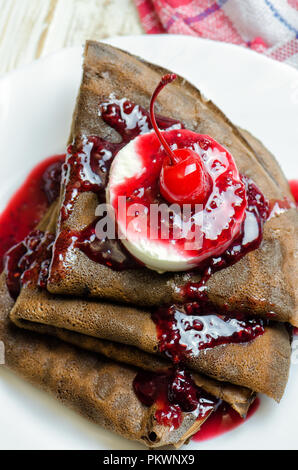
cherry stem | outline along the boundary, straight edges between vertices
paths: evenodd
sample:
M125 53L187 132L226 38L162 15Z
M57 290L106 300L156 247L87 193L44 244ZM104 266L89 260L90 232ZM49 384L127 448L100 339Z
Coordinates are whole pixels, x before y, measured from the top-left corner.
M155 101L158 95L166 85L170 83L176 79L176 74L167 74L162 77L152 96L150 104L150 116L152 125L160 142L164 148L164 149L170 158L172 165L176 160L175 155L168 144L158 128L154 112L154 107Z

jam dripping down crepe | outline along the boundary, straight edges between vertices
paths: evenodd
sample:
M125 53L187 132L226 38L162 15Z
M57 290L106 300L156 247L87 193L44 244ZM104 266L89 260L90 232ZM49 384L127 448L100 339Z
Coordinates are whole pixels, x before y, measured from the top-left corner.
M155 420L158 405L145 406L134 393L134 383L140 371L134 366L121 364L106 357L119 355L121 350L118 346L113 353L113 345L106 342L105 346L94 353L90 353L52 337L19 329L8 318L14 302L9 293L5 272L0 277L0 338L5 344L5 365L33 384L55 396L60 402L72 408L88 419L117 433L126 438L138 441L152 447L156 447L172 444L179 447L192 436L215 408L218 400L212 397L208 398L208 407L197 417L193 412L180 412L179 426L174 429ZM235 404L239 401L239 409L244 415L255 396L250 391L227 385L225 395L225 386L218 386L214 381L198 377L196 386L200 387L206 382L211 390L223 391L222 396L233 397ZM55 335L77 345L84 342L84 338L68 338L64 331L57 329ZM53 205L39 225L39 230L43 232L51 219L54 209ZM156 362L165 371L169 369L164 364ZM97 353L103 353L108 352L104 356ZM112 350L112 354L107 351Z
M83 415L132 439L140 440L150 446L157 446L171 443L178 446L199 429L201 425L217 405L219 399L229 403L241 416L245 416L255 396L252 391L226 383L220 383L199 374L189 375L188 371L178 370L174 371L170 364L165 361L128 346L95 339L66 330L33 323L26 323L26 327L56 336L68 342L99 353L106 357L133 366L134 373L123 388L121 381L115 391L115 401L118 394L127 394L128 404L134 403L135 397L130 401L132 389L146 406L147 412L142 424L142 436L140 432L140 426L132 433L132 427L123 429L123 415L113 412L114 399L105 392L106 403L100 404L95 401L92 415L89 410L90 395L96 374L100 383L106 389L111 382L114 387L124 373L127 377L131 372L131 368L122 367L118 364L98 358L96 362L98 369L93 374L88 368L88 356L82 352L81 359L78 364L79 353L61 343L39 335L22 332L10 323L8 314L13 302L7 288L16 298L21 285L29 283L32 288L32 280L35 275L40 287L45 288L45 274L47 270L47 259L53 236L48 230L44 231L46 227L54 229L56 218L56 206L52 205L37 229L28 235L25 240L12 247L6 257L6 269L0 280L0 336L6 347L6 365L21 374L28 380L51 392L65 403L80 411ZM179 389L178 398L181 403L178 407L166 401L154 403L154 407L148 405L148 397L144 396L144 390L149 390L146 380L158 384L157 399L161 391L165 392L167 387L171 390L179 384L179 377L188 384L188 388L199 402L189 402L187 394ZM43 165L40 172L41 183L37 178L35 189L39 192L50 188L51 196L48 200L48 205L53 199L52 195L57 193L57 179L60 165L50 166L51 171L48 175L48 161L45 175ZM30 216L39 217L39 199L35 197L30 185L30 195L33 199L30 208ZM26 191L18 196L16 211L28 206L28 197ZM77 375L85 377L88 372L92 377L92 383L82 388L77 379ZM135 408L129 405L126 414L127 421L131 420L131 414L135 417ZM190 416L184 409L179 411L180 406L189 407L197 406ZM70 377L65 377L65 368L71 361L72 367ZM95 390L102 400L102 392ZM136 366L148 372L140 372ZM45 291L36 289L40 295ZM169 428L170 424L179 432ZM36 213L33 200L38 208ZM61 374L64 374L62 385ZM136 423L132 419L132 426ZM159 422L166 419L166 423ZM122 423L119 431L119 422Z
M96 353L87 352L52 337L22 330L11 323L8 316L13 303L7 290L4 275L0 279L0 338L5 343L6 358L6 366L11 369L34 385L50 393L62 403L72 408L86 418L129 439L138 441L151 447L172 444L179 447L193 434L198 430L204 419L197 421L191 413L184 413L182 425L176 430L170 430L170 427L158 424L154 419L155 410L154 406L149 408L142 404L133 391L133 382L138 371L136 368L119 364Z
M79 334L71 330L70 323L75 324L75 316L72 308L73 304L79 310L82 300L55 296L46 292L41 282L43 270L46 261L44 257L48 255L48 249L53 239L51 231L54 230L56 218L56 207L52 207L52 212L46 232L40 231L42 235L40 244L35 253L34 259L30 258L31 264L27 268L22 279L23 286L15 305L10 312L10 318L17 326L35 331L52 335L85 349L99 353L111 359L149 371L159 373L164 373L173 368L171 363L130 346L97 338L93 338L87 334ZM221 383L195 372L192 377L196 385L212 395L229 403L241 416L245 415L255 395L250 389L238 387L228 383ZM59 320L51 315L50 311L62 314L62 318L66 320L65 327L59 327ZM104 303L101 308L107 311L111 311L112 306ZM32 312L33 321L30 321L26 315L28 312ZM70 316L64 314L65 307ZM18 256L18 250L12 249ZM51 320L47 321L47 313ZM47 304L43 303L46 297ZM58 310L55 310L59 302ZM61 311L61 305L65 306ZM18 315L22 311L22 315Z
M65 307L61 313L68 329L71 322L75 322L74 310L70 309L67 300L49 294L43 289L37 289L33 282L34 275L40 279L40 269L33 263L36 269L30 270L32 275L26 278L31 281L23 288L17 304L18 308L12 310L11 318L19 326L57 337L65 341L108 357L113 360L121 361L134 367L134 374L125 386L123 391L121 382L116 393L122 394L131 391L136 379L141 375L136 372L135 366L148 371L154 371L154 378L157 374L168 374L170 364L163 360L126 345L98 339L63 328L50 326L46 324L36 323L36 316L33 322L19 318L17 314L22 306L26 315L31 309L39 314L44 311L43 322L47 315L52 321L54 313L58 304L58 312L63 304L69 309L70 316L65 315ZM8 345L8 365L19 372L20 351L22 351L21 360L22 374L28 379L39 385L41 380L44 388L56 394L57 381L52 378L51 373L54 369L47 370L48 363L55 365L54 377L58 379L56 370L62 364L61 371L65 368L64 357L66 348L61 342L61 347L46 337L43 341L40 336L22 333L9 325L7 316L2 319L1 336ZM192 378L197 386L210 393L230 403L237 412L244 416L255 395L248 389L218 382L200 374L193 373ZM181 445L185 439L198 430L204 418L193 422L189 416L177 428L185 435L177 442L177 434L171 433L160 425L150 428L144 438L144 430L141 438L147 445L156 446L174 442L176 446ZM119 379L118 375L124 373L127 377L131 370L114 363L107 363L106 359L97 359L103 366L97 374L105 384ZM96 409L91 418L97 422L119 432L119 415L114 413L112 422L108 420L103 421L113 404L107 403L103 406L96 405ZM64 396L64 403L70 404L77 410L76 395L79 392L79 399L88 405L89 385L83 391L76 382L76 375L71 378L72 396ZM86 367L81 365L85 363L86 355L69 349L67 355L68 361L71 360L73 367L77 368L76 358L81 357L78 369L78 374L86 374ZM2 279L4 293L0 298L7 301L11 308L12 302L5 287L5 280ZM126 429L124 435L132 439L140 439L139 435L134 434ZM54 209L49 228L53 228L56 217ZM72 303L79 308L82 301L73 299ZM84 408L82 414L90 418L90 412ZM131 408L129 403L126 419L130 419ZM153 418L154 412L154 407L151 415L150 422L155 422ZM57 350L54 359L52 351L54 346ZM35 376L27 375L32 373L33 366L36 371ZM277 387L280 386L280 379L276 375ZM59 380L59 399L61 394L61 384ZM64 377L63 389L68 379ZM47 305L44 305L44 295L47 299ZM52 238L44 237L45 243ZM47 361L43 361L45 352L47 356ZM32 350L33 344L35 349L32 357ZM30 359L27 350L29 346L30 352ZM104 309L110 309L107 303ZM12 340L14 345L13 351L11 347ZM93 383L95 375L91 374ZM18 348L14 347L17 340ZM46 375L47 379L42 378Z
M258 142L247 133L239 131L212 102L205 100L197 89L180 77L166 89L158 100L158 112L166 118L181 122L186 129L210 135L230 150L242 175L253 180L273 207L277 203L288 205L288 210L281 210L279 215L270 217L265 223L262 243L259 248L247 254L235 264L213 274L206 284L209 299L220 308L268 317L268 313L276 320L298 325L297 294L298 288L295 280L297 265L294 254L297 249L298 218L296 209L291 208L292 197L281 171L274 159ZM95 209L99 201L97 192L90 190L79 193L74 200L68 199L72 189L82 184L75 171L71 171L62 192L60 225L48 285L48 291L58 294L85 295L143 306L157 306L185 301L185 284L200 282L201 275L188 273L159 275L145 268L117 271L93 261L74 244L69 244L69 236L80 233L94 222ZM108 142L102 159L107 161L107 151L111 153L121 141L118 133L99 116L100 105L109 101L112 93L118 99L126 99L148 110L150 96L159 79L167 71L110 46L89 41L86 46L83 79L74 115L71 136L73 152L80 152L83 138L102 139ZM107 181L108 165L99 159L100 173L103 189ZM65 202L71 209L65 218Z
M114 343L114 350L110 349L109 354L116 359L119 348L119 358L125 362L134 362L139 365L140 358L147 358L142 353L149 353L150 357L157 354L159 343L155 325L149 312L139 310L135 308L85 300L77 298L67 299L27 286L22 291L12 312L11 318L17 325L21 327L54 334L67 341L73 342L85 348L105 353L105 339ZM190 354L184 357L183 364L195 372L205 374L218 380L228 382L260 392L265 393L279 402L283 394L288 378L291 351L289 335L287 329L281 324L275 322L265 327L263 334L249 342L220 345L202 350L196 355ZM160 359L156 358L158 364Z
M119 360L141 366L141 368L158 371L156 367L160 360L151 356L158 353L160 342L157 329L150 312L129 306L55 295L48 293L44 288L39 289L41 268L45 261L42 256L26 274L27 279L11 313L11 320L20 327L53 334L61 338L92 350L101 352ZM287 383L291 351L288 331L282 324L275 322L262 327L262 332L253 339L244 337L244 341L238 343L231 338L229 342L211 346L208 342L205 349L194 351L194 347L198 342L197 332L190 342L190 351L179 358L181 363L197 373L202 373L221 381L227 382L259 392L264 393L278 401L282 398ZM54 233L56 224L56 211L54 213L48 228L48 234ZM189 330L184 332L184 340L188 338L191 332ZM195 316L195 322L208 317ZM41 253L44 257L47 252L41 246ZM44 243L47 244L51 237L47 236ZM215 333L217 337L220 331L217 326ZM106 346L106 340L111 341L108 349ZM166 361L162 368L172 363ZM215 396L223 395L216 390ZM216 321L217 317L212 316L212 321ZM167 357L174 362L172 356ZM176 346L181 346L178 340ZM153 366L148 366L148 360ZM242 328L240 334L244 333Z
M217 406L218 400L215 396L230 403L244 417L255 396L250 390L227 384L221 384L209 378L195 374L192 379L187 372L174 372L166 362L131 348L105 341L93 340L88 337L57 328L48 331L43 325L36 325L38 331L56 336L68 342L102 354L107 358L120 359L133 367L122 366L97 354L90 355L48 337L22 331L14 326L9 320L9 312L14 303L7 288L15 294L18 287L29 282L32 288L32 279L35 274L40 286L44 287L43 280L46 260L53 237L46 228L54 227L56 219L56 206L52 205L37 229L24 240L11 249L6 259L11 261L0 279L0 339L5 342L6 354L6 365L34 384L52 393L61 401L77 410L84 416L115 431L128 438L140 441L150 446L159 446L167 444L182 445L192 434L196 432ZM135 387L148 389L143 376L136 366L151 372L150 380L155 379L165 392L165 386L173 386L171 381L182 374L182 379L186 378L194 396L200 397L199 406L191 413L167 402L142 405L143 396L136 400ZM179 391L183 406L189 406L188 402ZM123 398L126 407L117 408ZM168 412L173 429L169 426ZM85 377L83 387L81 377ZM160 422L165 419L166 410L166 423ZM13 276L16 282L13 286Z

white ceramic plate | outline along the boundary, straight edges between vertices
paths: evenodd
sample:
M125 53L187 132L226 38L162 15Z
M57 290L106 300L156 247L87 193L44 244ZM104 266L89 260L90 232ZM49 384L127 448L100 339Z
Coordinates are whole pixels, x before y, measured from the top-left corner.
M163 35L113 38L107 42L141 56L148 60L172 69L190 80L218 105L237 124L248 129L261 139L276 156L289 178L298 177L297 160L298 138L298 72L294 69L239 47L190 37ZM4 208L7 200L34 164L45 157L64 150L69 131L75 99L81 77L81 47L65 50L8 75L0 79L0 130L1 136L0 211ZM45 394L38 391L0 366L0 449L142 449L141 445L129 442L86 421L64 407ZM261 397L261 407L253 417L237 429L215 439L201 443L191 442L187 449L298 449L297 427L298 411L297 391L298 387L298 366L292 365L289 383L284 397L279 405L265 397Z

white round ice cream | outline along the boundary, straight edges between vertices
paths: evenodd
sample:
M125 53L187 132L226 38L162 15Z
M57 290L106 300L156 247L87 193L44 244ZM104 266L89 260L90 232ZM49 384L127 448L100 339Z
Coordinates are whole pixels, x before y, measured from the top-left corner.
M106 199L114 213L118 228L118 234L125 248L137 259L149 268L159 272L172 271L186 271L198 266L206 258L218 256L225 251L239 232L247 202L238 194L244 187L232 157L226 150L214 141L204 150L197 143L202 136L187 130L171 130L165 134L172 149L184 147L184 142L188 142L188 148L193 150L201 158L212 181L212 190L203 205L198 204L194 206L168 203L159 197L159 176L165 155L155 134L151 132L139 136L132 140L117 153L111 166L108 186L106 192ZM235 211L241 212L242 218L235 218ZM228 182L224 186L220 185L223 180Z
M138 216L133 218L127 225L124 217L119 216L119 211L118 188L132 178L138 179L147 170L144 166L142 157L138 151L138 145L139 141L144 136L138 136L121 149L116 156L112 164L110 171L109 183L106 192L107 203L110 205L115 214L119 233L123 244L130 253L147 267L160 273L168 271L184 271L196 266L196 258L191 256L176 246L175 241L167 239L154 239L156 232L153 226L151 232L148 226L148 211L144 208L136 206L138 210ZM175 216L177 227L181 227L180 206L177 205ZM158 208L166 217L170 214L169 207L164 204L163 207L155 207L157 213ZM131 214L131 208L128 208L127 215ZM152 217L152 226L156 219Z

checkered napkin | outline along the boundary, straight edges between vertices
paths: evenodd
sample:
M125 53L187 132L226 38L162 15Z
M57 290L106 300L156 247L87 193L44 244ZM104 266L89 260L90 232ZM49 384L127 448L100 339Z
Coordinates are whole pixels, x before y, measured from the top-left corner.
M298 0L169 0L134 0L138 9L141 21L146 32L152 34L164 33L185 34L207 38L214 40L228 42L244 46L265 54L270 57L290 64L298 68Z

